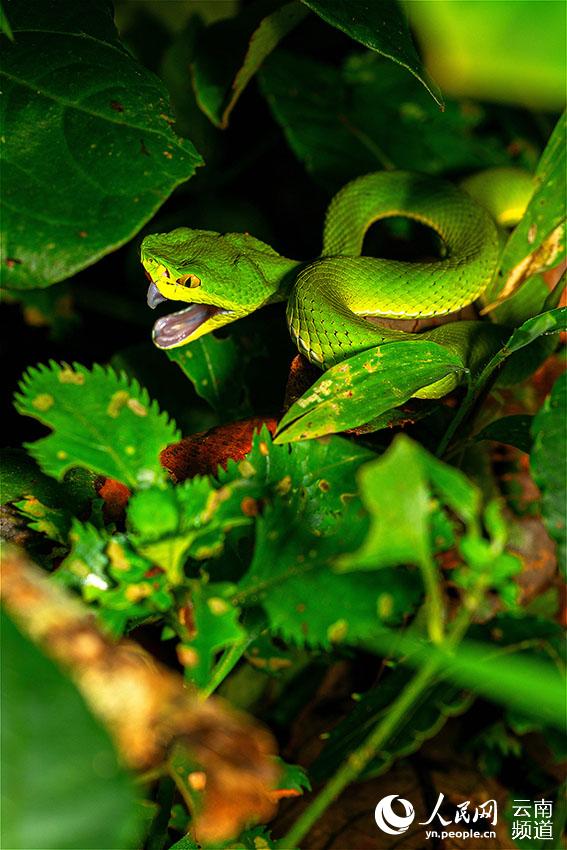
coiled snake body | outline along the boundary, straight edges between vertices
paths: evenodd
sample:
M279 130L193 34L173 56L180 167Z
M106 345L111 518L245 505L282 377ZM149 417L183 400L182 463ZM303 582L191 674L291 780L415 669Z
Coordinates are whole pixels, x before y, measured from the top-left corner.
M442 180L408 172L376 172L349 182L330 202L325 222L322 255L311 263L303 263L280 256L271 247L247 234L225 234L185 228L146 237L142 244L142 261L150 281L148 303L153 307L166 299L190 302L187 308L159 319L154 325L153 341L161 348L175 348L274 301L286 300L289 331L300 351L323 370L358 352L390 341L428 339L457 352L472 369L493 343L498 328L489 322L454 321L416 335L367 321L367 316L406 320L442 316L458 311L480 297L496 273L499 253L499 224L512 224L521 217L533 188L529 174L512 169L493 169L473 177L465 185L469 192ZM372 222L394 216L408 217L432 228L444 242L444 257L430 261L410 262L361 256L364 237ZM419 397L439 397L454 388L457 379L450 376L419 391Z

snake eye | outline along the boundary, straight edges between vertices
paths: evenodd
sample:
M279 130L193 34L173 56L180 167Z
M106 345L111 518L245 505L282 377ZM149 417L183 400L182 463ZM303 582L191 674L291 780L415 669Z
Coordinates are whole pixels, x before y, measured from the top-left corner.
M187 286L190 288L195 288L201 285L201 280L196 275L192 274L188 274L180 277L175 282L180 285Z

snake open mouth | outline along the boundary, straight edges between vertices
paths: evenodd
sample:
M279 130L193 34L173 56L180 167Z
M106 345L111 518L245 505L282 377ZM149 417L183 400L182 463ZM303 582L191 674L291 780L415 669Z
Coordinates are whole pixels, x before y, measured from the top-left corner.
M176 347L189 338L202 324L219 314L226 314L231 312L213 305L198 303L191 303L186 308L159 318L154 324L152 335L155 345L161 349ZM159 292L153 281L148 288L147 303L153 309L159 304L169 300Z

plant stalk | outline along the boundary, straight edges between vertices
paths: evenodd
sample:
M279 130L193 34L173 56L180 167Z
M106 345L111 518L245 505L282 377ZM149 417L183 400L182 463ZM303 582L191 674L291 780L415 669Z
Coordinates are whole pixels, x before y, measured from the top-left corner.
M438 657L430 660L411 680L390 708L387 714L358 749L353 752L325 786L315 800L300 816L284 838L279 842L278 847L282 850L294 850L303 838L327 808L364 769L401 723L413 705L431 683L441 662Z

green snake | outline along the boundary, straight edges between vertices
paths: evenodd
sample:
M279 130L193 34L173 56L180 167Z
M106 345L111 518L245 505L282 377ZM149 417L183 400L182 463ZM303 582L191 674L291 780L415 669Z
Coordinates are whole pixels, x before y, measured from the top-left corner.
M227 234L184 228L145 237L141 247L142 262L149 280L148 303L152 308L164 300L189 302L188 307L155 321L153 341L161 349L176 348L271 303L286 300L289 331L300 352L323 370L357 353L391 341L425 339L436 342L457 353L471 370L489 356L499 329L489 321L455 321L415 334L368 321L366 317L390 319L420 319L453 314L480 298L496 274L500 249L500 228L518 222L534 189L531 176L517 169L495 168L470 177L460 188L444 180L402 171L371 173L351 181L331 200L325 219L322 256L311 262L300 262L279 255L272 247L248 234ZM435 230L444 245L442 258L416 262L361 256L365 234L372 223L393 216L410 218ZM421 398L437 398L452 390L459 379L449 376L416 392Z

